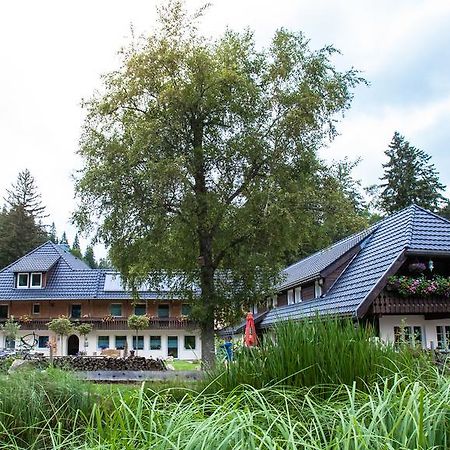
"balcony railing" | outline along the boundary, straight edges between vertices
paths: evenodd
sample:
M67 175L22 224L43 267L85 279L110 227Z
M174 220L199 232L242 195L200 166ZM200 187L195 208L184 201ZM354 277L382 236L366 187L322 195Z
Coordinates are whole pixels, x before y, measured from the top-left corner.
M129 329L126 318L89 318L69 318L75 324L91 324L94 330L127 330ZM166 318L150 318L148 329L190 329L196 327L196 322L184 318L174 317L170 317ZM32 318L29 320L18 320L18 322L21 326L20 330L44 330L48 329L47 324L53 319L49 318ZM7 319L0 319L0 324L4 323Z

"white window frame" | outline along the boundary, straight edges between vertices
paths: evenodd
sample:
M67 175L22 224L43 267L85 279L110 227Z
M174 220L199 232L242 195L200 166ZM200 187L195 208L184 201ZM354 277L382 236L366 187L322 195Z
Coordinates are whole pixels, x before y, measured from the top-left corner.
M255 304L253 304L251 309L252 309L253 316L254 315L258 314L258 306L255 302Z
M42 272L32 272L29 277L29 288L32 289L41 289L42 287L43 276ZM33 275L40 275L40 282L39 286L33 286L32 283Z
M316 280L314 286L314 298L320 298L322 294L322 286L319 281L320 280Z
M272 307L275 308L278 306L278 296L276 295L275 294L272 298Z
M450 348L450 339L448 336L450 333L450 327L449 325L441 324L443 325L440 324L436 325L436 347L441 350L449 350ZM437 338L440 333L438 332L438 328L442 328L443 334L443 340L444 346L443 348L439 346L439 341Z
M287 291L287 304L290 305L294 304L295 302L294 294L294 290L292 289L291 289Z
M27 289L29 288L30 278L30 274L28 273L19 273L17 274L17 278L16 285L17 289ZM21 276L26 276L27 283L26 286L21 286L19 285L19 281Z
M302 302L302 288L300 287L296 287L294 291L294 303L298 303Z

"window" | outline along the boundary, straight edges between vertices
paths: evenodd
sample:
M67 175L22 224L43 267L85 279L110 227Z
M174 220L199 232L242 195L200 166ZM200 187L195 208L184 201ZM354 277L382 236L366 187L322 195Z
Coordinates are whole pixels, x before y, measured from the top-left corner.
M273 308L277 307L278 303L278 296L276 295L275 294L272 298L272 306Z
M42 286L42 273L32 273L31 275L31 279L30 288L41 288Z
M125 348L126 340L126 336L115 336L115 348L118 350L122 350Z
M8 306L6 305L0 305L0 319L7 319L8 317Z
M109 336L98 336L98 348L101 349L105 349L109 348Z
M39 315L40 313L40 303L35 303L34 305L33 303L32 314L35 315Z
M189 304L182 304L182 310L181 314L184 316L189 316L191 312L191 305Z
M314 298L318 298L321 297L322 293L322 288L321 281L317 280L315 281L314 290Z
M137 315L145 315L146 313L146 304L136 304L134 307L134 314Z
M72 306L71 304L70 314L71 318L81 318L81 305L79 304L73 304Z
M39 336L38 339L38 347L41 348L48 348L49 336Z
M110 314L115 317L121 317L122 315L122 304L111 304L110 307Z
M290 305L294 303L294 291L292 290L288 290L287 293L287 301L288 305Z
M296 303L300 303L302 301L301 292L301 287L297 287L296 289L295 287L295 295L294 302Z
M168 336L168 356L171 356L175 358L178 358L178 337L176 336Z
M144 337L142 336L133 336L133 349L136 350L143 350L144 348ZM137 346L136 343L136 337L137 339Z
M195 349L196 347L196 340L195 336L185 336L184 339L184 348L187 349Z
M6 340L6 348L11 350L14 349L15 349L15 340L7 337Z
M251 308L252 312L254 315L258 314L258 306L257 304L253 304Z
M169 316L169 305L167 304L162 304L158 305L158 311L157 311L159 319L160 318L168 318Z
M436 327L437 337L437 341L438 349L445 350L450 350L450 326L438 326Z
M28 288L29 273L19 273L17 277L17 288Z
M150 350L161 350L161 336L150 336Z
M423 341L422 340L422 326L394 326L394 343L407 343L411 345L421 345Z

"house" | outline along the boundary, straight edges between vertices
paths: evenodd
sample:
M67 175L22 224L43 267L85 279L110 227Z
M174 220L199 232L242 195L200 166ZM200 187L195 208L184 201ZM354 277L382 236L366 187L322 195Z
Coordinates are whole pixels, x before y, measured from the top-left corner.
M6 336L0 336L0 347L20 347L23 339L27 344L36 341L38 351L49 354L48 342L53 337L46 324L53 318L67 316L75 323L90 323L94 329L84 338L75 332L63 339L62 348L58 348L58 354L74 355L81 351L89 355L99 355L103 349L139 349L139 355L157 357L171 356L182 359L201 359L200 333L194 322L187 319L191 305L165 291L154 292L143 286L139 292L139 300L135 301L129 291L125 290L117 273L111 270L93 269L69 252L67 246L47 242L0 271L0 324L12 317L22 325L16 342L7 342ZM131 314L146 315L150 318L148 329L140 331L137 340L135 331L128 328L127 319Z
M424 347L450 349L450 221L420 207L413 205L388 217L364 231L355 234L284 269L282 282L277 286L278 294L268 301L268 311L258 316L258 327L261 332L284 320L302 320L317 314L350 317L356 320L373 324L382 340L393 342L401 338L420 343Z

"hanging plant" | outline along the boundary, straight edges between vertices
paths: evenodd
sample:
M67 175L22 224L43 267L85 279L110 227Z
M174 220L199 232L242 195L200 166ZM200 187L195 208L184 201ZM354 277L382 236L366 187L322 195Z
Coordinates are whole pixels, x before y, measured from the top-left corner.
M410 273L419 274L425 271L426 270L426 266L424 263L420 262L414 262L409 264L408 269Z

